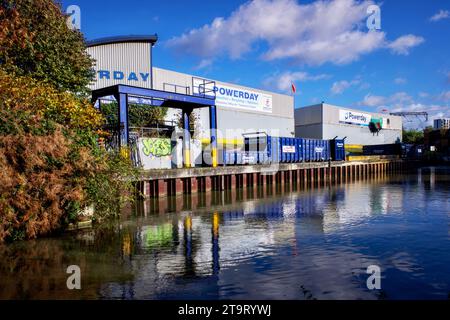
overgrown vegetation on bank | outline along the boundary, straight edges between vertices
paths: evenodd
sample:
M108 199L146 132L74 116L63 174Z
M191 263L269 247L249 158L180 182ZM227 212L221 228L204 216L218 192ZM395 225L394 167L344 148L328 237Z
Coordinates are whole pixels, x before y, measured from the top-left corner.
M423 130L407 129L403 129L403 141L404 143L417 144L423 144L424 142L424 132Z
M106 119L86 100L86 87L92 76L92 61L86 53L83 36L79 32L69 30L66 25L66 18L61 12L61 7L50 0L2 0L0 4L0 221L0 242L33 238L63 229L70 223L77 222L81 210L90 206L95 207L94 220L101 221L117 215L121 206L128 200L132 185L131 181L135 172L129 160L117 154L108 153L97 145L97 141Z

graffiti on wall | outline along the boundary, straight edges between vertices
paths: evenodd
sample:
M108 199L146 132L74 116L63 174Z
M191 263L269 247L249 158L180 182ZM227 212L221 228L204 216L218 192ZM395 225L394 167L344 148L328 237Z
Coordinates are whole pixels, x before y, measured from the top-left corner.
M150 156L159 157L170 156L172 152L171 141L170 139L152 138L144 138L142 139L143 147L143 152L145 156Z

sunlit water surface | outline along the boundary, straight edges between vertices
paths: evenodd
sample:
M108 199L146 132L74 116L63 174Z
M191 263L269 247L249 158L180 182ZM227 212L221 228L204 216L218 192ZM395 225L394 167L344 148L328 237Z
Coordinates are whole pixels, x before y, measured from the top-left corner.
M450 291L450 171L445 168L423 168L416 174L353 182L280 194L272 196L228 203L224 199L221 205L169 213L150 213L146 203L138 203L121 222L109 227L68 234L60 237L17 243L0 247L0 299L270 299L448 299ZM81 269L81 290L68 290L66 267L77 264ZM381 268L381 290L369 290L366 283L369 276L366 271L371 264Z

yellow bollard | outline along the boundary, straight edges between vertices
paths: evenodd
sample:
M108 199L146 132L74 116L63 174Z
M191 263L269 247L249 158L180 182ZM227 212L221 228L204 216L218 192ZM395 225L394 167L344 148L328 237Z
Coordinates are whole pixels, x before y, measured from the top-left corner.
M217 148L214 148L213 146L212 151L212 167L217 167L218 163L217 158Z

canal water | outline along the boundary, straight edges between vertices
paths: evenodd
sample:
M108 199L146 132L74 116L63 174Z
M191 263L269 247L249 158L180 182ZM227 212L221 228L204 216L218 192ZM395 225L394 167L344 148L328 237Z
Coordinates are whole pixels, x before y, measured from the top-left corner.
M415 174L386 176L373 179L312 188L304 188L252 199L225 201L193 210L180 209L176 212L152 212L152 204L138 203L129 209L120 222L90 230L66 234L62 237L43 239L0 246L0 299L317 299L448 299L450 292L450 170L446 168L422 168ZM70 264L79 266L81 273L81 290L67 290L67 268ZM368 290L368 266L377 266L380 270L380 289Z

